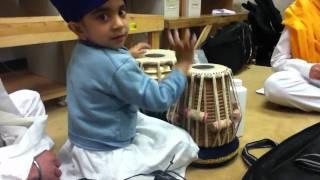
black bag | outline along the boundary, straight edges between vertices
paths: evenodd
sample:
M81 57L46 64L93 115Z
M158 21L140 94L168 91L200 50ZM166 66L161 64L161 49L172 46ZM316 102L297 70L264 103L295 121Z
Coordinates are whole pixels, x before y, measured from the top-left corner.
M230 68L235 73L239 71L243 66L251 61L253 57L253 46L251 38L251 30L248 24L244 22L236 22L225 26L217 30L216 34L214 36L210 36L205 42L202 47L204 51L209 63L221 64L226 66Z
M244 149L242 153L242 157L245 163L250 166L247 172L243 178L243 180L319 180L320 178L320 123L318 123L294 135L287 139L283 142L278 145L271 140L267 139L247 144ZM258 159L249 153L249 149L259 148L263 148L265 147L274 147L274 148Z
M255 45L256 64L261 65L270 66L270 62L271 58L274 48L278 41L280 37L282 31L284 27L282 23L282 17L280 12L275 6L272 0L255 0L255 4L249 1L247 3L243 3L242 6L249 11L248 20L252 28L253 34L252 38Z

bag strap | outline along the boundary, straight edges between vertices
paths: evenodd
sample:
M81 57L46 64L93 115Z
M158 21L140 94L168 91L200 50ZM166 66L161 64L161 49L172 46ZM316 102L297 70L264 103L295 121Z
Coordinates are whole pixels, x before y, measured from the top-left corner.
M310 153L312 154L306 154L294 160L295 164L299 167L316 173L320 173L320 154L314 153Z
M263 139L258 141L257 141L246 144L242 152L241 156L243 160L249 167L253 165L257 160L258 158L249 153L249 150L253 149L264 148L269 148L269 147L273 148L277 146L279 144L270 139Z

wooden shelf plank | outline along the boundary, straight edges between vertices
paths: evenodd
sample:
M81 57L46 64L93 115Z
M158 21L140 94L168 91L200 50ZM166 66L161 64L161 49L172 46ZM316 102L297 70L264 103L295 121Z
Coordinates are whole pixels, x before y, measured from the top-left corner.
M60 83L54 82L44 77L36 75L30 72L26 71L16 71L18 72L13 72L1 74L0 75L4 85L9 93L19 90L23 89L27 89L34 90L40 93L41 97L42 100L45 101L65 96L66 94L66 89L64 84Z
M231 22L238 21L242 21L247 19L248 14L246 13L239 13L235 15L222 16L204 15L203 15L199 17L183 17L175 18L165 19L165 28L170 29L188 28L193 27L197 27L204 26L212 24L212 25L229 23Z
M67 25L60 16L41 16L39 17L20 17L0 18L0 48L20 46L27 45L47 43L73 40L78 39L76 35L68 29ZM129 21L133 27L129 33L129 34L133 34L147 32L158 32L164 30L164 20L163 16L157 15L130 14L128 16Z

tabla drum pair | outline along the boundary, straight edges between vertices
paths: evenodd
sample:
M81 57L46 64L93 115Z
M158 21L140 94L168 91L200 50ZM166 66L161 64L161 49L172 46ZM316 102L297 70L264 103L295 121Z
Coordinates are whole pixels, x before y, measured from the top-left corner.
M205 167L214 167L225 163L234 158L237 154L239 146L239 141L236 134L241 116L239 102L235 93L232 81L232 71L228 68L224 66L216 64L193 64L189 71L188 78L188 83L184 93L178 102L170 108L167 114L167 119L176 125L188 131L200 148L199 159L192 163L194 166Z
M240 123L240 109L239 102L234 90L234 86L232 80L232 70L222 65L214 64L193 64L188 75L188 83L184 93L180 100L168 110L166 119L172 123L188 131L200 148L199 159L192 164L201 167L211 167L223 164L231 160L237 155L239 146L239 141L236 135L237 130ZM141 69L152 78L159 81L172 71L173 67L176 62L175 52L170 50L156 49L147 50L145 55L137 60ZM159 118L164 119L163 117Z

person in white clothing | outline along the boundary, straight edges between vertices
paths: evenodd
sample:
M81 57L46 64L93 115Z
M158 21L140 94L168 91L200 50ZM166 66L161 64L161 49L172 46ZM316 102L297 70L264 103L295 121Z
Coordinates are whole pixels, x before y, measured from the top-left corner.
M320 12L318 7L320 7L320 1L316 0L304 1L306 0L296 0L286 11L284 20L285 28L275 49L272 56L271 63L274 73L265 81L265 94L268 100L274 103L281 105L300 109L304 111L320 111L320 43L319 45L320 35L318 29L320 16Z
M58 180L61 175L61 172L59 168L60 163L54 153L50 151L53 145L53 141L49 138L45 132L45 128L47 120L47 116L45 114L45 109L40 97L39 93L31 90L20 90L7 95L7 93L0 79L0 179L3 180L19 179L36 180L40 179L47 180Z

